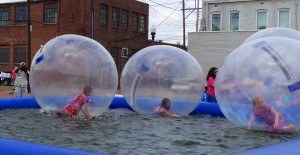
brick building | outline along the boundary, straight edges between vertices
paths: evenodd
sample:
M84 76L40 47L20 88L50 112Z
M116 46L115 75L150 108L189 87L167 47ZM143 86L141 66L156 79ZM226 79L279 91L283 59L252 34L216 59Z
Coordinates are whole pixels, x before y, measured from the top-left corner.
M0 70L8 71L14 68L18 63L23 61L30 64L33 57L42 44L44 44L54 37L65 34L77 34L92 38L102 44L112 55L116 62L119 73L127 61L129 57L149 43L148 38L148 25L149 5L135 0L35 0L30 2L31 40L31 49L28 53L27 39L28 37L27 16L27 2L20 2L0 4Z

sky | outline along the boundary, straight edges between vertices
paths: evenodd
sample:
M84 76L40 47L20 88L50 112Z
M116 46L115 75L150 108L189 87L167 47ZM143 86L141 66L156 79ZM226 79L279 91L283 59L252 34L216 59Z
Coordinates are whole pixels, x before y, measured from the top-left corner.
M151 39L150 30L152 26L156 27L156 33L155 40L161 40L165 42L177 44L178 43L182 45L183 43L183 25L182 4L182 0L137 0L143 2L150 4L149 5L149 39ZM197 13L196 9L192 10L192 8L195 8L195 0L185 0L185 8L190 10L185 10L186 22L186 46L188 46L188 32L196 32L196 23ZM27 0L0 0L0 3L12 2L23 1ZM199 12L199 20L201 17L201 9ZM201 0L200 2L200 9L201 7ZM199 23L200 26L200 20Z

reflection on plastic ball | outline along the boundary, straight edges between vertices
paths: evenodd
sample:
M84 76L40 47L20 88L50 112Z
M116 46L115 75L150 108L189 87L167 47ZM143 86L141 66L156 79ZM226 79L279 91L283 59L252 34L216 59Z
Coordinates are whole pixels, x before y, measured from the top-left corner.
M36 54L32 61L31 68L30 81L33 94L39 105L47 112L53 112L61 110L66 105L78 94L83 92L83 88L86 86L91 86L93 90L90 100L89 108L92 115L99 115L108 108L113 98L117 88L117 73L116 66L113 59L106 49L96 41L86 37L75 35L64 35L55 38L46 43Z
M253 40L265 37L284 37L297 40L300 41L300 33L297 31L293 29L278 27L273 27L275 28L270 28L262 30L259 31L255 33L245 40L243 43L246 43Z
M300 68L299 70L300 62L300 42L296 40L282 37L266 37L251 41L247 43L243 44L226 57L221 68L219 70L216 80L216 94L221 110L228 119L237 124L246 127L251 114L253 110L252 100L256 97L260 97L264 99L265 103L271 106L284 116L286 123L290 123L296 126L298 130L300 127L300 115L299 111L300 107ZM260 130L267 130L266 124L258 119L257 118L252 128Z
M154 109L159 106L163 98L169 98L171 101L171 105L170 112L180 115L187 115L196 108L200 101L204 88L204 80L201 67L197 61L189 54L187 52L175 47L159 45L161 46L152 46L143 49L131 57L124 67L121 78L121 88L126 100L135 111L141 114L154 114Z

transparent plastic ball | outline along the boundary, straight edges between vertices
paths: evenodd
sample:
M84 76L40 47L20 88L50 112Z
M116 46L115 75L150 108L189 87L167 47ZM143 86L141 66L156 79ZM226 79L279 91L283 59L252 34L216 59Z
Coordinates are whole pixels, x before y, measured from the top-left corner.
M42 47L39 50L33 58L30 70L30 82L32 90L32 93L38 103L43 110L50 113L60 111L75 98L75 96L83 92L84 87L89 86L92 88L92 93L89 99L89 108L92 115L98 116L107 109L114 97L117 87L118 78L116 66L113 59L107 50L97 42L89 38L77 35L67 34L69 35L64 35L54 38L48 42Z
M297 40L300 41L300 33L297 31L293 29L287 28L277 27L273 27L275 28L269 28L261 30L255 33L246 39L243 43L247 43L248 42L259 38L268 37L284 37Z
M277 111L284 117L286 125L293 124L298 130L300 127L300 73L299 65L300 67L300 42L296 40L282 37L268 37L266 38L260 38L241 45L226 57L222 65L219 69L216 79L216 96L220 107L225 116L231 121L241 126L246 127L253 111L253 99L259 97L263 99L265 104L269 105ZM256 118L252 127L253 129L268 131L268 125L256 116Z
M149 115L155 114L155 108L160 106L163 98L169 98L171 102L170 112L180 116L187 115L197 107L201 99L204 89L205 82L203 77L203 73L201 67L194 57L185 51L176 47L163 45L158 45L145 48L141 50L131 57L123 69L121 77L121 89L126 100L133 109L140 114Z

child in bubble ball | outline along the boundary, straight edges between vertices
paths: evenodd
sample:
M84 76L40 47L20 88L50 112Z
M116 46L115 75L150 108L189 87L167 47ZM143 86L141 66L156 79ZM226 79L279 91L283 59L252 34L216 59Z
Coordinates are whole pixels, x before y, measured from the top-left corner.
M273 108L265 103L263 99L260 97L255 97L252 101L253 105L253 109L252 114L248 123L248 129L251 129L251 127L255 117L258 117L262 119L268 126L268 131L271 132L293 132L295 129L294 125L291 124L287 125L286 126L285 119L279 112L278 112Z
M158 116L163 117L180 117L176 114L172 114L169 112L171 104L171 103L170 99L166 98L163 98L161 104L161 106L156 108L155 111L158 115Z
M95 116L92 116L90 113L88 105L89 101L89 97L92 93L92 88L89 86L85 86L87 87L84 87L83 93L78 94L71 102L62 109L60 113L62 116L69 117L74 117L78 115L79 111L82 111L86 118L91 119L95 119ZM83 106L84 108L81 107Z

